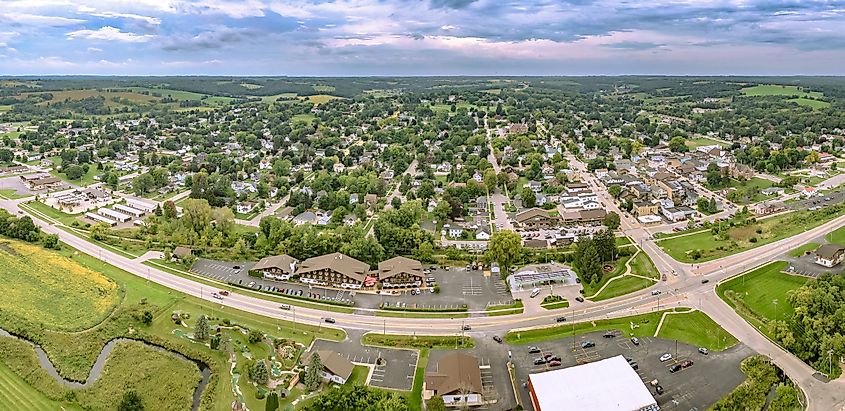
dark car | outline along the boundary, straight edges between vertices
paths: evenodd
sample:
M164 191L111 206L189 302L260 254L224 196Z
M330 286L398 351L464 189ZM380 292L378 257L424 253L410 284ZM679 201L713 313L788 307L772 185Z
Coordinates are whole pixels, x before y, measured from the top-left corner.
M611 332L608 332L603 334L603 338L615 338L616 336L615 334Z
M497 335L498 336L493 336L493 340L500 344L504 343L501 337Z
M556 320L556 322L564 322L566 321L566 317L557 317Z
M471 330L471 326L469 325L463 325L462 328L463 331L467 331Z
M710 280L708 279L702 279L701 282L703 284L709 283Z
M232 267L234 270L239 270L241 267L238 265L236 265Z
M579 296L575 298L576 300L577 301L582 303L584 302L584 298L580 296Z
M538 348L540 347L532 346L528 349L529 354L539 353L542 351Z
M660 395L664 393L664 390L662 386L661 385L657 385L655 388L656 394Z
M631 362L629 362L629 364L632 368L634 370L638 370L638 363L635 361Z
M328 317L323 320L327 323L336 323L336 320L332 318L328 318Z
M686 360L682 362L680 364L682 368L688 368L694 365L694 362L690 360Z
M586 341L581 344L582 349L583 348L588 348L595 347L595 343L594 343L591 341Z
M674 373L682 369L682 368L681 364L674 364L669 368L669 372L672 373Z

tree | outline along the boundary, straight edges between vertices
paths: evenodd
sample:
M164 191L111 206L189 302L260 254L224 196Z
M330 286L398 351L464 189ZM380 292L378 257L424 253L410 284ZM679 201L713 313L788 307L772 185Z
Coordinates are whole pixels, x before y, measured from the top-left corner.
M445 404L442 397L438 395L432 397L426 401L426 411L445 411L446 409Z
M200 315L195 326L194 333L194 339L198 340L203 341L207 339L209 335L209 327L207 317L204 315Z
M144 411L144 406L140 398L136 392L132 390L125 392L117 408L118 411Z
M266 385L269 380L269 374L266 361L262 359L256 362L250 369L250 379L256 383L260 385Z
M174 202L169 200L164 202L161 213L156 215L162 215L169 220L177 218L177 210ZM157 208L158 211L158 205Z
M620 226L621 222L620 217L617 213L613 212L609 212L611 213L606 214L603 220L603 225L612 230L616 230Z
M536 206L536 195L534 191L527 187L522 189L521 194L522 202L522 206L526 208L531 208Z
M508 230L505 230L496 232L492 235L488 245L488 250L486 256L487 260L491 262L497 262L500 267L502 275L507 275L511 267L521 255L523 250L522 241L521 237L516 232Z
M145 325L149 325L151 324L153 320L153 316L151 312L149 310L145 310L141 316L141 322Z
M485 185L487 189L491 191L495 190L495 189L498 184L498 178L495 171L491 167L484 172L483 176L483 180Z
M46 234L43 239L43 243L45 248L54 249L58 249L60 248L59 243L59 239L58 235L54 234Z
M618 184L612 184L608 189L608 193L617 200L621 194L622 190L622 187Z
M279 405L279 399L278 394L274 391L272 391L268 396L265 403L265 411L275 411L278 409Z
M573 262L573 267L580 275L583 281L590 283L598 282L601 278L602 270L601 260L594 241L588 238L582 238L577 242L577 246Z
M84 169L80 166L75 164L67 167L63 170L68 179L73 180L79 180L85 173Z
M674 152L687 152L688 148L686 145L686 140L682 137L675 137L670 140L669 145L670 150Z
M251 344L255 344L261 341L263 337L263 334L258 330L250 330L249 334L248 335L248 342Z
M397 196L398 197L393 197L391 201L391 206L394 208L399 208L401 205L401 199Z
M319 387L322 378L321 374L323 367L320 356L317 352L314 352L310 359L310 361L305 373L304 382L305 386L308 391L313 391Z

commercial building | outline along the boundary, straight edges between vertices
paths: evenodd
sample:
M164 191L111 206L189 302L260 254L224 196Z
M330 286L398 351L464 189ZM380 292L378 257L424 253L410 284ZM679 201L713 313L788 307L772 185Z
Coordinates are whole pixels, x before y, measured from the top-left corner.
M333 253L326 255L309 258L302 262L297 274L302 283L329 286L338 288L359 289L363 287L373 287L378 279L368 275L369 265L353 258L340 253Z
M556 216L552 216L548 211L537 208L531 208L516 214L515 217L515 221L520 228L531 229L536 229L540 228L547 229L556 227L560 225L560 218Z
M419 261L404 257L398 256L382 262L378 263L378 279L383 288L419 287L422 283L423 279L423 272L422 265Z
M441 396L447 407L470 407L484 404L483 391L479 362L477 358L458 352L451 352L440 359L435 366L434 371L426 373L423 385L423 399L427 400L434 396Z
M845 247L837 244L825 244L816 249L816 256L815 263L826 267L831 268L841 263L845 257Z
M526 266L520 269L514 274L507 277L508 284L511 290L520 290L526 287L533 287L537 285L541 285L553 283L559 283L565 285L571 285L576 283L575 279L576 277L575 273L568 267L552 263L546 264L534 264Z
M273 280L289 280L296 272L296 267L299 261L285 254L284 255L270 256L263 258L250 269L262 273L264 279Z
M100 208L96 213L100 215L111 219L120 222L128 222L132 217L123 213L106 208Z
M620 355L595 362L552 371L529 375L528 386L530 397L535 411L549 411L565 409L579 410L626 411L658 411L659 407L656 401L637 373L633 370L623 356Z
M120 204L117 204L112 207L116 210L130 214L135 217L137 218L142 216L146 213L144 211L136 209L135 208Z

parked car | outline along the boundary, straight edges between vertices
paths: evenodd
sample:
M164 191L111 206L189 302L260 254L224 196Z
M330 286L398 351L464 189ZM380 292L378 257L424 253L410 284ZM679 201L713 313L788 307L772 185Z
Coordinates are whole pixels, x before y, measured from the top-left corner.
M586 341L581 344L582 349L583 348L588 348L595 347L595 343L594 343L591 341Z
M561 365L561 362L556 360L552 360L554 361L550 361L548 364L549 367L556 367Z
M542 365L546 363L546 361L544 358L540 357L536 358L533 360L534 365Z
M493 336L493 340L500 344L504 343L503 342L502 338L500 336L496 335L497 336Z
M634 370L638 370L638 363L635 361L631 362L629 362L629 364L632 368Z
M580 296L578 296L574 299L577 301L581 303L585 302L584 301L584 298Z
M535 298L539 294L541 290L538 288L534 288L531 292L529 297L531 298Z
M614 338L617 336L613 333L611 332L607 332L603 334L603 338Z
M556 322L564 322L566 321L566 317L565 317L561 316L563 317L558 317L556 318Z
M672 373L674 373L682 369L682 368L680 364L674 364L669 368L669 372Z
M671 354L670 353L666 353L662 355L659 360L662 362L668 361L672 359L673 358Z
M328 317L323 320L327 323L336 323L336 320L332 318Z
M698 352L704 355L708 355L709 354L709 350L707 348L701 347L699 349L698 347Z
M535 346L530 346L528 352L530 354L539 353L541 352L540 348Z
M638 346L639 344L640 343L638 338L636 337L631 337L631 341L634 345Z
M251 288L252 287L255 285L255 281L252 281L248 283L247 286Z
M694 362L690 360L685 360L680 364L682 368L688 368L694 365Z
M664 393L664 388L660 385L656 385L655 389L656 393L656 394L660 395Z

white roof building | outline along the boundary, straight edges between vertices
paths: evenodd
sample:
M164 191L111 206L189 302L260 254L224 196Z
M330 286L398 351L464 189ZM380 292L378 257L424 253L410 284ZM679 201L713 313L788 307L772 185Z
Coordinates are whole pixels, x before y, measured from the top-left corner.
M620 355L595 362L547 372L529 375L529 390L535 411L547 411L565 409L580 410L625 411L654 411L659 410L656 400L640 378L623 357Z

